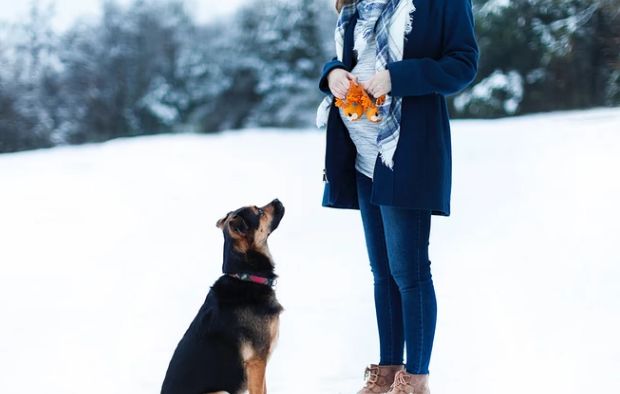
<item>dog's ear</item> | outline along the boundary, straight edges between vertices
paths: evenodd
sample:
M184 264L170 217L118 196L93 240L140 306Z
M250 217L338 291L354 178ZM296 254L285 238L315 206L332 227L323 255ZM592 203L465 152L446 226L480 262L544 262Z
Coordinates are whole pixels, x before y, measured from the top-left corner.
M229 226L231 230L235 233L239 235L244 236L246 235L249 228L247 224L243 218L240 216L236 215L231 218L231 219L229 223Z
M221 229L223 229L225 221L226 221L232 212L228 212L225 217L222 218L217 221L216 226Z

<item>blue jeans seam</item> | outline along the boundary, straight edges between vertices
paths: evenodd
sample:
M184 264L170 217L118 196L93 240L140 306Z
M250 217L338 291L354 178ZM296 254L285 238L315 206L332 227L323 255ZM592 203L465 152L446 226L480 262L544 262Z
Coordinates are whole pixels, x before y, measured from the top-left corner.
M417 264L418 270L417 274L419 298L419 305L420 309L419 318L420 348L418 352L419 354L418 367L415 372L420 372L422 366L422 362L424 345L424 332L423 300L423 296L421 280L421 274L420 249L419 245L421 242L421 216L422 215L418 214L418 227L417 232L418 236L417 259Z
M392 302L388 302L388 312L390 317L389 322L391 343L389 344L390 348L390 359L389 363L392 364L394 361L394 338L393 321ZM388 287L388 296L389 298L392 292L391 275L388 267L387 266L388 279L387 277Z
M391 297L393 290L392 278L391 269L389 265L389 257L387 247L385 228L382 223L382 231L385 248L384 250L386 259L386 264L385 268L387 284L387 290L388 294L387 296L389 300L387 303L388 307L389 321L389 339L388 343L389 349L389 365L394 364L395 360L395 356L394 353L396 348L395 343L396 339L395 339L393 322L394 316L392 301ZM382 220L383 216L384 215L380 207L379 212Z

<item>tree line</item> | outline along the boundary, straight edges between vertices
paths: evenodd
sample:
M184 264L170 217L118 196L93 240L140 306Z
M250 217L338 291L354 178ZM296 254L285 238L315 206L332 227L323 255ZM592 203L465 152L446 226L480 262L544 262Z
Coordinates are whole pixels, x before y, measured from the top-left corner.
M586 108L598 106L615 106L620 104L620 0L474 0L477 34L481 52L479 72L476 80L472 87L453 99L453 111L460 116L477 117L495 117L545 111Z
M198 24L182 0L136 1L125 7L109 0L103 2L99 20L80 22L61 33L52 30L53 11L35 1L27 18L16 24L0 24L0 153L68 144L105 141L112 138L174 132L209 132L249 127L312 127L314 112L321 97L316 85L322 64L334 55L333 33L336 17L331 0L254 0L230 16L207 24ZM452 116L486 118L555 110L619 105L620 98L620 0L474 0L477 33L481 51L480 71L472 87L450 99Z

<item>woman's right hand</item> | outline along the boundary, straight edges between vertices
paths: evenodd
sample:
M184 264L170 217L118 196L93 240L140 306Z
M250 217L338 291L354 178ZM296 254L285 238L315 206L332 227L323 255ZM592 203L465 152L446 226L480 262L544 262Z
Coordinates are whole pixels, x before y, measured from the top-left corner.
M357 77L345 70L341 68L335 68L328 74L327 78L328 82L328 86L332 94L336 97L341 99L345 99L345 98L350 86L350 81L353 81L357 83Z

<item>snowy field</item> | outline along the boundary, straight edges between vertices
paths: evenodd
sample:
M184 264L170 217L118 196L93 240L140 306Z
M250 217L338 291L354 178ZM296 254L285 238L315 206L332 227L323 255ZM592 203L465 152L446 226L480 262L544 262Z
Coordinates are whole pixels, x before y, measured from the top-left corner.
M280 279L277 292L286 310L282 317L280 341L268 369L269 394L354 393L359 388L365 363L378 361L378 344L373 309L371 279L358 212L321 209L324 136L316 131L285 132L272 130L235 132L214 136L180 135L117 140L104 144L61 148L0 156L0 394L157 393L173 350L204 299L209 287L220 273L222 236L214 223L228 211L245 204L263 204L278 196L287 207L287 215L270 240ZM439 319L431 372L433 394L618 394L620 385L620 109L601 109L489 121L458 121L453 123L454 177L451 218L434 218L431 237L431 257L439 305Z

